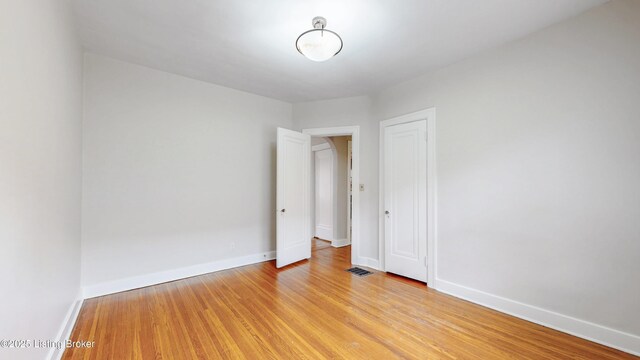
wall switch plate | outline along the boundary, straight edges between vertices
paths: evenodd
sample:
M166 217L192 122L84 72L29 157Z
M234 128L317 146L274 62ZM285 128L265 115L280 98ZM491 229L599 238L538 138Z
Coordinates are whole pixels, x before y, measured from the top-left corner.
M359 187L359 189L361 192L364 191L364 184L360 184Z

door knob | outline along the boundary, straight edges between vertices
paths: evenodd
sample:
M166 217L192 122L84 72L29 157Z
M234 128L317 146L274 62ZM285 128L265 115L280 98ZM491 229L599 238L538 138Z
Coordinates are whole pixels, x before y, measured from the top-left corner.
M389 215L391 213L389 211L385 211L385 215Z
M282 208L281 213L285 213L285 209L283 209Z

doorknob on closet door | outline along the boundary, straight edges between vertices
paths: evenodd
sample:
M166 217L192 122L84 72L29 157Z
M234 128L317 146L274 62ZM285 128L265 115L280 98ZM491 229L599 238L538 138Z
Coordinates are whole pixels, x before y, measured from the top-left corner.
M385 211L385 215L389 215L391 213L389 211Z
M285 209L281 209L280 213L281 211L281 213L285 213Z

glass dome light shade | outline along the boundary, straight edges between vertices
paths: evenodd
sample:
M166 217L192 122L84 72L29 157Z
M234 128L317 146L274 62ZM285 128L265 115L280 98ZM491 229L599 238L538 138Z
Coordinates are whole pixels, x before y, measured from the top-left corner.
M301 34L296 41L296 47L299 52L310 60L318 62L325 61L336 55L341 51L343 44L342 40L338 34L330 30L324 29L312 29Z

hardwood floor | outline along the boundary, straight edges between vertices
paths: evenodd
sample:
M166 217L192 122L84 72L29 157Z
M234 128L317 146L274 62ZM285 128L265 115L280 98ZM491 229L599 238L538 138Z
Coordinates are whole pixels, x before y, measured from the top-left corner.
M315 239L312 239L312 251L316 251L328 248L331 248L331 241L317 238L313 238Z
M90 349L68 349L62 359L327 359L390 359L394 358L427 359L638 359L633 356L448 296L430 289L420 283L379 272L361 278L344 271L350 266L350 247L333 248L317 240L311 260L277 270L273 261L209 274L112 295L85 300L71 339L95 341L95 347Z

